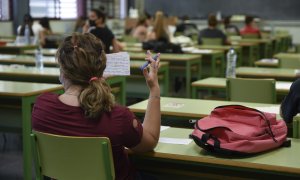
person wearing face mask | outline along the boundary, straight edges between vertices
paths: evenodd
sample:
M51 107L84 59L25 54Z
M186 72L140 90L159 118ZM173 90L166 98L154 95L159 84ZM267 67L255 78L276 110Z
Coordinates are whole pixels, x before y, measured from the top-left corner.
M92 9L89 14L89 18L88 21L83 28L83 33L87 33L88 32L94 35L102 41L105 46L105 51L106 53L110 53L110 48L112 45L112 52L119 52L121 48L120 44L116 39L114 35L110 29L105 25L106 17L104 13L96 9Z

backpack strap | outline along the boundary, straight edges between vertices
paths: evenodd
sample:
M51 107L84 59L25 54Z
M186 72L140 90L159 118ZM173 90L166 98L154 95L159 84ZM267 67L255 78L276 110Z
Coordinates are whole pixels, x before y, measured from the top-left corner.
M285 141L284 141L281 146L282 147L291 147L291 140L289 139Z
M202 135L201 140L203 143L207 144L207 142L209 139L213 139L214 141L214 148L220 149L220 140L219 142L218 138L215 137L208 133L206 133Z

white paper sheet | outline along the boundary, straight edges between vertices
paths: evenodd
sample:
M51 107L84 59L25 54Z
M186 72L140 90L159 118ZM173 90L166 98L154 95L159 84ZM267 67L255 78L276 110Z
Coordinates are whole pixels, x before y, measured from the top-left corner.
M160 128L160 132L161 132L171 127L169 126L161 126Z
M104 72L104 75L108 76L111 75L128 76L130 75L130 58L128 53L126 52L118 52L120 53L106 54L107 59L106 68Z
M279 60L277 59L262 59L259 61L267 63L278 64Z
M276 82L276 89L290 89L291 84L293 83L291 82Z
M278 114L280 114L280 106L278 106L280 105L276 106L262 107L254 107L254 108L263 112L273 113Z
M191 52L193 53L206 54L210 53L213 51L210 49L195 49Z
M159 140L160 144L161 143L176 144L187 145L192 142L192 139L175 138L160 137Z
M0 59L12 59L18 57L15 55L11 55L1 54L0 57Z
M181 103L171 102L169 103L168 103L164 105L163 106L163 107L168 108L173 108L178 109L184 106L184 103Z

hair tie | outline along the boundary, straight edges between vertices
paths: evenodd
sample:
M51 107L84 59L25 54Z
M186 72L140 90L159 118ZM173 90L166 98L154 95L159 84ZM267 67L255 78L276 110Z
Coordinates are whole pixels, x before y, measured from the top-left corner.
M98 80L100 78L96 77L91 77L89 81L89 83L90 83L95 80Z

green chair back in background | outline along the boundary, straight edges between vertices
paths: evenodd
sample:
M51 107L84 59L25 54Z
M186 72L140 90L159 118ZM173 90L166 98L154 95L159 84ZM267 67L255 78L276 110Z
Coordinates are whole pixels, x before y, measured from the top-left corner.
M227 99L231 101L245 102L266 103L272 104L276 103L276 89L275 87L276 81L272 79L258 79L238 78L228 78L227 81L226 85Z
M260 38L259 34L243 34L241 35L243 39L259 39Z
M223 45L223 42L221 38L202 38L202 44L205 45Z
M105 137L83 137L63 136L44 133L33 131L31 135L33 150L33 154L35 165L36 179L40 180L45 176L60 180L81 180L85 179L94 180L111 180L115 179L115 175L113 161L111 146L109 139Z
M300 59L294 59L284 58L280 59L279 57L279 67L281 68L296 69L300 69Z
M138 43L139 41L139 40L131 35L124 35L123 38L124 43L125 42L134 43Z
M296 114L298 115L294 116L293 121L293 138L295 138L300 139L300 114Z

